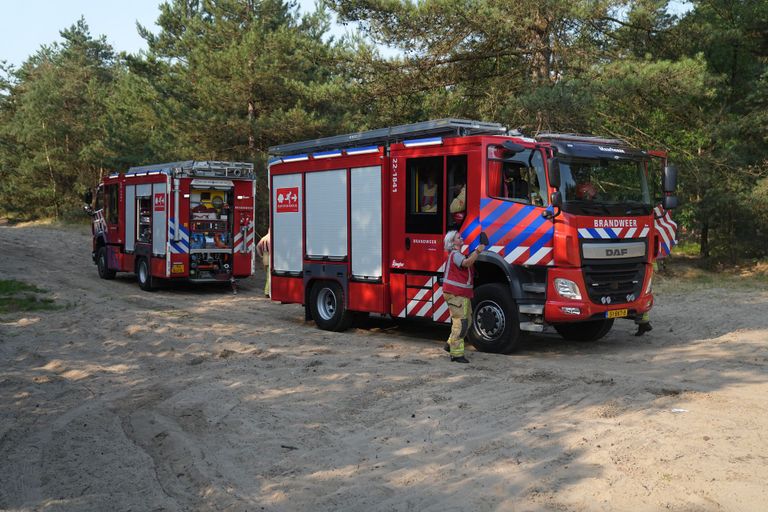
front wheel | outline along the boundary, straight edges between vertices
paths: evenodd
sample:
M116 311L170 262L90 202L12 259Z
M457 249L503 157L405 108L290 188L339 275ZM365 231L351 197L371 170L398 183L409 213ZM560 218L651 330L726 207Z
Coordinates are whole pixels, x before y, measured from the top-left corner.
M154 280L152 276L147 258L140 258L137 264L137 270L136 270L138 282L141 289L145 291L152 291L154 288Z
M116 274L116 270L109 269L107 262L107 257L106 248L102 246L98 250L96 259L98 275L102 279L110 280L115 278Z
M595 341L603 337L609 332L613 325L615 319L601 319L583 322L571 323L554 324L555 330L565 339L571 341L581 341L588 342Z
M468 337L471 344L481 352L502 353L509 353L515 349L521 340L517 306L508 287L498 283L490 283L478 287L474 290L472 324Z
M310 295L310 306L312 317L319 328L326 330L339 332L348 329L354 318L354 313L348 310L345 306L343 291L341 287L338 283L330 281L319 281L313 285Z

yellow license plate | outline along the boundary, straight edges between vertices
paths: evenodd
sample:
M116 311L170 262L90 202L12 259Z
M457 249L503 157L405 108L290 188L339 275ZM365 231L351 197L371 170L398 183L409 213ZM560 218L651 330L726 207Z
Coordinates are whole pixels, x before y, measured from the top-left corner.
M177 274L180 273L184 273L184 264L182 263L174 263L172 266L171 273Z
M606 318L617 318L626 317L628 314L628 309L621 309L617 310L610 310L606 312Z

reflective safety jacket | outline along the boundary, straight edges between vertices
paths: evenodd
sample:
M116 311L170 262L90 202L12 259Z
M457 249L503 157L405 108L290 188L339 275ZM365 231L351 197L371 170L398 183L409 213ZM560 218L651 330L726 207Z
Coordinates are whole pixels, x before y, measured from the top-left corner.
M450 252L446 264L443 282L443 292L455 295L469 298L473 298L473 274L472 269L457 265L454 259L454 254L458 254L463 260L464 256L459 252L454 250Z

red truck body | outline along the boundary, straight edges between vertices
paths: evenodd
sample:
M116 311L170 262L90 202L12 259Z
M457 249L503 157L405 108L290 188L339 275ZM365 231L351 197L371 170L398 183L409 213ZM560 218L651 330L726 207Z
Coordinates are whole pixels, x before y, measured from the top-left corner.
M255 183L252 164L231 162L185 161L131 168L128 172L111 175L103 179L97 191L96 206L93 216L93 259L102 278L113 278L116 272L135 272L143 289L152 289L158 280L221 281L229 282L252 275L255 269L254 232Z
M470 340L478 349L505 353L516 347L521 331L540 332L552 327L569 339L596 339L608 332L615 318L637 319L654 305L651 284L654 259L669 252L674 241L674 227L653 208L646 177L653 167L666 165L665 154L634 150L619 140L552 134L534 139L508 133L501 125L461 120L440 120L279 146L269 149L274 157L270 165L272 260L272 300L305 305L307 315L325 329L340 330L348 326L356 312L384 314L399 318L418 317L446 323L451 318L440 289L446 256L443 239L448 230L457 229L465 239L465 250L474 250L483 231L490 242L476 263L474 314ZM594 205L576 197L580 189L576 182L590 174L607 199ZM465 209L458 211L463 184ZM513 183L525 181L524 190L514 190Z

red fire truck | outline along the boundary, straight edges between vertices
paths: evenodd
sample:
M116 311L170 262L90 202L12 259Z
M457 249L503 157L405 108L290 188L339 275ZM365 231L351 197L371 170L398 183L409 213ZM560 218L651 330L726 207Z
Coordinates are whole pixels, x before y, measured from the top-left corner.
M652 281L653 260L671 249L675 232L667 211L676 206L676 168L667 165L665 152L650 153L630 147L621 140L566 134L543 134L531 139L498 124L456 119L445 119L270 147L272 300L305 305L306 316L325 330L347 329L356 313L377 313L399 318L420 317L439 322L451 321L440 287L446 258L442 241L448 230L459 229L468 250L475 250L483 232L490 243L477 260L470 341L481 351L506 353L514 349L524 332L540 332L553 329L569 340L594 340L606 335L617 318L637 319L653 306ZM657 167L663 178L663 207L654 208L648 177Z
M116 272L135 272L141 289L152 290L158 279L183 279L196 282L225 281L235 286L235 279L249 277L255 270L254 227L255 185L253 164L215 161L183 161L130 168L128 172L111 175L103 179L97 190L92 226L93 238L92 256L102 279L114 279Z

